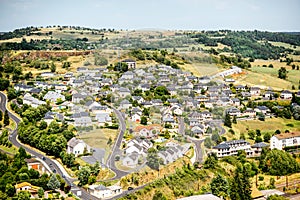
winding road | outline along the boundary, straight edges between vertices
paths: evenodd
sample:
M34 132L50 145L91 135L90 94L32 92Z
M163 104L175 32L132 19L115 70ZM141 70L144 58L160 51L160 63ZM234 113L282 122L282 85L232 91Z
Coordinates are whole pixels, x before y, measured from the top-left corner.
M122 153L120 148L124 134L126 129L126 125L125 120L123 115L120 111L113 107L112 108L117 117L119 121L119 131L120 131L112 149L112 153L109 156L106 163L109 169L110 168L116 175L110 180L114 180L119 179L128 174L130 173L128 172L117 169L116 165L115 164L115 158L118 154L120 157L121 153Z
M56 161L38 152L31 148L29 148L18 141L17 136L18 132L17 134L18 124L19 124L21 120L7 109L7 98L5 94L1 92L0 93L0 108L4 113L6 109L8 112L9 117L16 123L16 127L12 132L9 137L10 143L11 141L14 146L18 147L23 147L28 153L34 156L38 159L45 165L46 165L46 168L57 172L60 176L64 177L65 180L68 185L71 185L71 192L73 192L77 197L77 191L81 191L81 194L79 198L86 200L97 200L99 199L91 195L84 189L75 185L73 183L76 179L70 177L61 165Z

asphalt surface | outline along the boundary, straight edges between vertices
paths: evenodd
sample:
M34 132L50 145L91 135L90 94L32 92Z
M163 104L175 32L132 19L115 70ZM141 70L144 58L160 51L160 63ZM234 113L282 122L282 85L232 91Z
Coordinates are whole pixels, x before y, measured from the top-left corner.
M56 173L63 177L68 185L71 185L71 192L72 192L76 195L77 195L77 191L81 191L81 195L77 197L86 200L97 200L99 199L91 195L84 189L75 185L75 184L72 183L77 179L69 178L69 174L63 174L65 173L61 170L62 166L58 166L58 164L48 157L40 153L35 151L32 149L25 146L18 141L17 138L18 133L17 132L18 124L19 124L21 120L16 116L8 110L8 114L11 119L16 123L16 129L12 131L12 132L9 137L9 139L12 143L15 146L19 148L19 147L23 147L26 151L28 153L42 160L47 165L46 168L49 168L51 171ZM4 113L6 109L7 99L6 95L1 92L0 93L0 108Z
M115 142L113 147L112 152L109 156L106 163L109 169L110 168L113 172L114 170L115 175L116 176L111 179L114 180L119 179L128 174L130 173L128 172L117 169L116 165L115 164L115 158L117 155L121 155L122 150L121 152L120 145L121 147L123 137L126 129L126 125L125 120L123 115L120 111L115 108L112 107L113 110L117 117L119 121L119 133L117 138Z

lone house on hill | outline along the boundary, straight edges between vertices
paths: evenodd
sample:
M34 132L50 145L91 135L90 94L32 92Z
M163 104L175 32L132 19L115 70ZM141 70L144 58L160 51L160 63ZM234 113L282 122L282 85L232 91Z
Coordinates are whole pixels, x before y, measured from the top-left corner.
M83 140L78 139L74 137L68 141L67 146L67 153L69 154L73 153L77 158L77 156L82 154L91 152L91 150L92 150L90 146L86 144Z

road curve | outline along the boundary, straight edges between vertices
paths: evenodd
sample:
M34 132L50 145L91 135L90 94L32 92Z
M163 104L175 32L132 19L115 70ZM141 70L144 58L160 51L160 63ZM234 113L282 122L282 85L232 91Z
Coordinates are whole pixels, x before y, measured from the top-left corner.
M15 146L19 148L22 147L30 154L37 157L38 158L43 160L43 161L47 166L47 168L49 168L57 173L62 176L64 175L66 183L69 185L72 185L71 190L75 195L77 195L77 191L81 191L81 194L79 198L86 200L97 200L99 199L91 195L84 189L73 184L72 184L75 179L71 178L70 179L68 174L64 174L66 170L62 170L63 168L58 162L54 162L53 160L46 156L38 152L37 152L30 148L20 143L17 138L17 134L18 124L19 124L21 120L7 109L7 98L5 94L1 92L0 93L0 108L4 113L6 109L8 112L9 117L16 123L16 127L12 132L9 137L10 142Z
M115 165L115 158L116 156L121 154L121 152L120 148L124 134L126 129L126 125L125 120L123 115L120 111L113 107L112 108L118 119L119 123L119 133L117 138L114 144L112 149L112 153L109 156L106 163L109 169L110 168L113 172L114 170L115 175L116 176L111 179L114 180L119 179L128 174L130 173L128 172L117 169L117 168Z

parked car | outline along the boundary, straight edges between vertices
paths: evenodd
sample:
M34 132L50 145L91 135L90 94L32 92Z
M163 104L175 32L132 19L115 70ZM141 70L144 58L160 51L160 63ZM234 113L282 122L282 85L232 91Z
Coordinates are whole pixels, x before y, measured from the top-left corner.
M128 191L133 190L135 188L131 187L128 187Z

